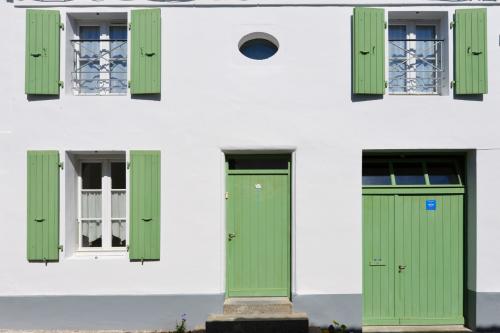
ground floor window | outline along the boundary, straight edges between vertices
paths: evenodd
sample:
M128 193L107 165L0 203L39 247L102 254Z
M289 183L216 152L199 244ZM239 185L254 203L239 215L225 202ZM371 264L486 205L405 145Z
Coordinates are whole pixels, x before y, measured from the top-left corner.
M78 205L78 221L79 245L80 249L103 249L122 248L127 245L126 228L126 196L127 192L126 183L126 168L124 159L85 159L80 162Z

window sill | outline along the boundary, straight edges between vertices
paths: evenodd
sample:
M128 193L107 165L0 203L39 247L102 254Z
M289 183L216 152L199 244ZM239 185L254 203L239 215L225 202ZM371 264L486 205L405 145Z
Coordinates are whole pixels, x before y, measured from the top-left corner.
M128 257L128 253L125 247L122 249L110 249L98 250L92 249L90 250L80 249L74 252L71 258L78 259L89 259L112 258L119 258Z

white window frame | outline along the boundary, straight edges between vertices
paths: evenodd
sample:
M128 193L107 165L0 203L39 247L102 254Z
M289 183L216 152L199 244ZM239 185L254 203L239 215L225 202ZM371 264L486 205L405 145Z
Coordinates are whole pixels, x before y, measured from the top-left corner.
M126 176L126 189L112 189L111 176L111 163L115 162L126 163L126 159L117 157L105 157L99 158L92 157L79 160L77 180L78 185L77 202L77 220L78 248L77 252L89 254L101 254L106 252L113 253L127 253L129 239L128 198L128 181ZM82 247L82 222L83 220L81 212L82 193L83 189L82 182L82 167L84 163L101 163L101 205L102 209L101 216L102 247ZM122 218L111 218L111 192L119 190L125 192L125 212L126 216ZM125 220L126 226L126 246L120 247L112 247L112 220ZM84 220L97 220L89 218Z
M124 26L128 32L127 26L127 22L94 21L86 20L78 20L76 30L75 28L74 40L80 40L80 27L99 27L100 37L99 50L110 50L111 44L109 40L111 27L118 26ZM106 80L106 87L100 90L99 94L91 93L82 93L75 89L73 89L73 94L77 96L126 96L128 92L120 93L112 93L110 90L110 75L105 72L100 72L100 79ZM106 65L106 61L100 57L100 66ZM129 52L128 47L129 35L127 31L127 55ZM127 78L129 71L129 62L127 59ZM79 67L80 61L79 56L76 60ZM75 75L80 76L76 72Z
M393 19L389 21L389 28L391 25L400 26L406 26L406 39L412 40L416 40L416 34L417 26L430 26L434 27L435 31L434 39L440 39L440 20L420 19ZM442 88L440 84L436 84L436 92L419 92L414 88L407 89L405 92L389 91L389 95L401 95L405 96L424 95L431 95L433 96L442 94ZM416 41L407 41L405 47L407 49L411 49L416 50ZM408 71L406 78L407 80L416 78L417 71ZM408 64L415 66L415 60L410 60L410 56L406 53ZM446 52L443 44L441 48L441 53ZM443 58L442 61L441 66L445 66L445 62ZM442 79L444 79L445 73L442 73ZM390 54L387 61L390 62Z

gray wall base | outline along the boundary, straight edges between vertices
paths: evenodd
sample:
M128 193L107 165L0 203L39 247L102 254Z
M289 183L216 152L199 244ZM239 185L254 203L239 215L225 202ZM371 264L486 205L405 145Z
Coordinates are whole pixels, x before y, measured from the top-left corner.
M224 295L165 295L109 296L58 296L0 297L0 329L28 330L32 329L59 330L153 330L171 330L175 327L176 321L180 322L181 315L185 313L187 317L187 323L190 329L197 325L204 324L209 313L222 313Z
M482 331L487 332L500 332L500 292L473 292L469 291L468 294L474 293L470 299L471 303L469 307L475 308L475 327L471 327L480 332Z
M309 324L312 326L327 327L335 320L342 324L346 325L351 329L360 329L362 324L362 294L331 294L329 295L297 295L293 297L293 308L295 312L306 312L309 317Z

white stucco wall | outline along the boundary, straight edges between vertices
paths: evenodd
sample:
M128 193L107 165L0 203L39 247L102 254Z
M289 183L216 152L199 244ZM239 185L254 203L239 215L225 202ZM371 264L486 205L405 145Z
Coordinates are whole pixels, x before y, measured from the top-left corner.
M353 7L335 5L239 7L240 2L233 1L237 6L164 6L162 12L162 101L135 99L129 97L77 97L64 90L59 99L28 101L24 93L25 9L2 1L0 15L0 29L3 33L3 49L0 53L0 152L0 219L3 232L0 244L0 295L165 294L212 294L225 292L223 150L294 150L294 294L361 294L361 159L363 150L447 149L477 150L477 291L500 292L500 263L496 254L500 252L500 222L497 214L500 160L500 76L500 49L498 41L500 30L500 6L489 6L488 14L489 93L480 101L454 99L452 95L419 97L386 95L381 100L351 101L350 21ZM161 261L142 264L123 258L68 257L64 252L59 263L45 265L26 262L26 151L30 149L57 149L64 160L64 151L152 149L162 149L162 192ZM280 41L280 51L268 61L257 62L246 59L238 52L237 43L244 34L264 30ZM395 6L388 10L447 11L449 20L455 8L451 4L432 6ZM60 8L64 22L67 12L129 11L122 7L69 7ZM65 220L65 177L61 177L61 244L66 244L65 225L73 222ZM70 69L62 60L61 77ZM63 60L66 42L64 33L61 47ZM35 3L18 1L18 5Z

